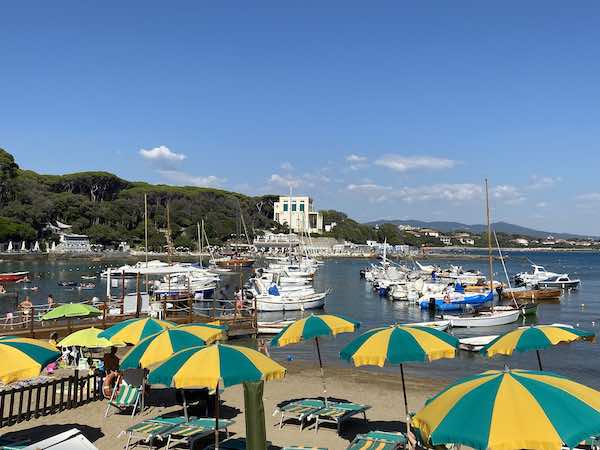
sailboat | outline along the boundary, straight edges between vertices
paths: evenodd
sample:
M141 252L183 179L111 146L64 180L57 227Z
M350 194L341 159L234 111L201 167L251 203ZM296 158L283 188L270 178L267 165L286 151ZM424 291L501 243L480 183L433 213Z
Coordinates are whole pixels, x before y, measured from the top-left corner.
M522 311L518 308L514 308L509 306L501 307L494 307L492 303L491 309L484 311L475 311L474 313L457 316L444 316L444 319L449 320L452 327L486 327L504 325L512 323L518 320ZM491 226L490 219L488 182L486 178L485 182L486 202L486 208L488 247L489 285L490 290L493 294L493 268L491 238Z

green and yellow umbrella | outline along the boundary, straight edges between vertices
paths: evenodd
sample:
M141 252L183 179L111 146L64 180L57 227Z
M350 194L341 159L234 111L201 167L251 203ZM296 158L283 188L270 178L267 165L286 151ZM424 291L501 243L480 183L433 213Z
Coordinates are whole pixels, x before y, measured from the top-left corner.
M432 445L461 444L476 449L504 450L527 449L560 450L565 443L570 449L589 437L600 433L600 392L558 375L546 372L504 369L504 371L490 371L464 379L448 387L427 402L424 408L413 417L412 424L425 443Z
M89 348L105 348L115 346L123 346L123 343L114 343L107 339L98 336L103 330L92 327L91 328L80 330L72 333L60 341L57 345L59 347L68 347L75 346Z
M455 357L459 343L458 339L444 332L429 327L402 325L394 325L386 327L373 329L361 335L345 347L339 354L342 359L353 362L355 366L372 365L383 367L386 363L394 365L400 365L405 411L408 416L408 408L404 377L403 364L407 362L423 362Z
M70 303L68 304L64 304L52 309L41 317L42 320L46 320L67 319L81 317L98 316L102 314L100 310L91 305L82 303Z
M6 384L21 380L38 376L43 368L50 363L58 359L61 354L54 345L48 343L40 340L8 336L0 338L0 360L4 362L0 367L0 381Z
M216 394L215 423L215 447L218 448L219 392L219 386L227 387L246 382L282 379L286 373L286 369L258 351L245 347L226 345L217 343L209 346L189 348L178 352L151 371L148 377L149 383L182 389L198 389L205 388L214 389ZM187 419L187 408L184 395L184 410Z
M127 353L121 362L120 367L121 370L140 367L148 368L167 359L176 352L187 348L208 345L219 339L224 339L227 335L224 327L216 325L204 324L189 324L163 330L142 340Z
M588 331L578 329L565 325L558 324L554 325L541 325L521 327L503 334L492 341L481 349L481 353L489 357L497 355L512 355L513 352L523 352L531 350L536 350L539 370L542 370L541 360L539 350L558 344L585 340L594 342L595 338L595 333Z
M321 354L319 344L319 337L326 336L334 336L341 333L350 332L354 332L360 327L360 323L350 319L335 315L328 314L318 315L311 314L310 316L296 321L286 327L271 340L271 347L282 347L291 344L299 343L305 340L314 338L316 347L325 401L327 402L327 391Z
M135 318L120 322L108 328L97 336L106 338L114 342L122 342L135 345L145 338L169 328L174 327L174 323L167 321L159 320L151 318Z

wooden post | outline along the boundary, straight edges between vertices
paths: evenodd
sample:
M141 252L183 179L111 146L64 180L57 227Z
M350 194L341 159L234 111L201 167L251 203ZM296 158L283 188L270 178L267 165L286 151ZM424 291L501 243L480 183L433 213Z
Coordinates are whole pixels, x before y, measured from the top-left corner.
M103 306L102 324L102 328L105 329L106 329L106 319L108 306L106 300L104 300L103 304L104 308Z
M125 314L124 313L124 309L125 289L125 280L124 271L122 271L121 278L121 282L122 286L121 293L121 315Z
M167 305L166 298L164 297L162 297L163 315L163 319L166 320L167 316Z

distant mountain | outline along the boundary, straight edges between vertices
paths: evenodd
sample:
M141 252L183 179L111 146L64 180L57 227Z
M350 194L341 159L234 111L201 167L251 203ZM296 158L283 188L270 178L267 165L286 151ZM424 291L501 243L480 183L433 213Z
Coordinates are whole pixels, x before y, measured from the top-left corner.
M409 225L415 227L425 227L435 229L446 233L460 230L478 234L485 232L487 225L481 224L470 225L458 222L442 221L399 220L379 220L366 223L369 225L376 225L386 223L391 223L397 225ZM501 221L492 223L493 229L501 233L513 234L538 238L544 238L552 234L555 238L568 239L598 238L595 236L587 236L568 233L562 233L537 230Z

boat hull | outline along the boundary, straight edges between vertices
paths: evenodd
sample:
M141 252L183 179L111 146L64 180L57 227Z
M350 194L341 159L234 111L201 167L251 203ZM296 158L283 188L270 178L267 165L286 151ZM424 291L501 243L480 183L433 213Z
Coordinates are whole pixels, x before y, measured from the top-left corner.
M260 312L275 311L300 311L310 309L319 309L324 307L325 301L326 293L321 293L301 298L293 297L282 297L276 298L277 296L256 297L256 310ZM251 300L251 304L255 303Z
M520 308L515 310L496 312L493 313L483 312L473 316L445 316L444 318L450 321L450 325L453 327L464 327L468 328L475 327L489 327L509 324L518 320L521 314Z
M14 282L19 281L27 277L29 273L30 272L15 272L13 273L4 273L0 274L0 282Z
M237 267L248 268L253 266L255 260L247 258L237 258L233 259L225 260L220 260L216 261L216 265L220 267L226 267L224 268L233 267Z
M555 288L556 290L565 289L573 289L578 287L580 283L580 280L573 280L569 281L563 281L553 282L555 281L549 282L551 281L540 282L538 286L545 288L550 288L548 289Z
M559 298L561 294L561 290L555 288L533 289L528 289L522 290L518 288L511 290L510 289L502 291L502 299L507 300L512 300L514 295L514 299L521 300L527 300L538 301L548 299L554 299Z

